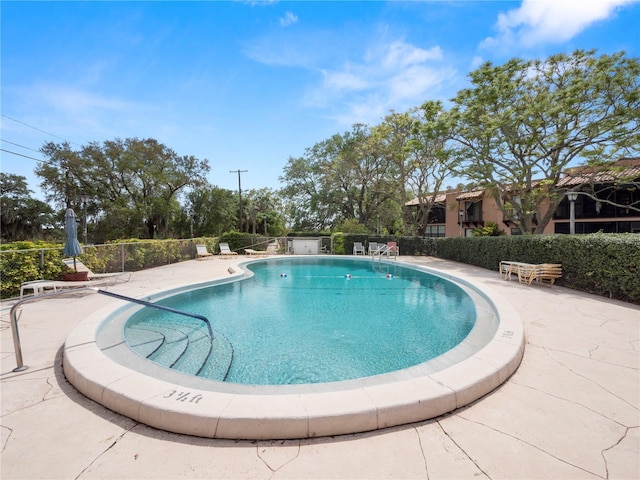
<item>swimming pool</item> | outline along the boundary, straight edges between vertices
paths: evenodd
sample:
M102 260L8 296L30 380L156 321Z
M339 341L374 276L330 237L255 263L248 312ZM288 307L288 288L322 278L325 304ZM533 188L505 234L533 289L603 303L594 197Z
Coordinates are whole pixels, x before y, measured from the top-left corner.
M256 261L246 266L253 275L240 281L190 290L156 302L168 307L205 316L210 320L214 331L213 342L207 337L207 326L201 321L170 312L144 308L131 316L124 328L128 345L139 354L165 366L214 380L251 385L283 385L342 381L400 370L428 361L452 349L469 334L476 321L475 303L463 288L438 276L396 264L385 264L367 259L297 257ZM206 350L210 342L214 347Z
M125 345L123 335L124 323L140 308L114 300L89 316L70 334L65 342L63 364L65 376L81 393L112 410L153 427L177 433L214 438L241 439L272 439L305 438L369 431L433 418L473 402L502 384L518 368L524 349L524 328L515 311L500 294L501 282L493 281L478 283L476 278L454 264L455 276L446 270L417 265L429 260L400 258L397 263L453 282L473 299L478 320L460 344L435 358L401 370L356 379L313 384L269 385L247 385L208 380L169 369L142 358ZM149 280L137 284L135 273L130 283L119 286L115 291L155 302L189 291L238 281L247 275L244 271L251 263L240 259L218 260L220 267L211 267L211 262L187 262L158 269L158 280L152 280L154 293L145 293ZM395 262L382 260L380 266L391 269ZM211 269L218 272L211 278Z

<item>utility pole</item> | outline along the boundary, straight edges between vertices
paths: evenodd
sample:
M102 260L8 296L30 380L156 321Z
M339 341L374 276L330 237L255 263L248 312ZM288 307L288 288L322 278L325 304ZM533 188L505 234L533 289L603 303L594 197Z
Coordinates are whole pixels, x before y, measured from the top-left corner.
M238 226L238 231L242 232L242 201L241 178L241 173L245 173L249 170L243 170L237 169L239 170L230 170L229 173L237 173L238 177L238 201L239 205Z
M88 194L80 194L79 197L82 205L83 215L83 239L85 246L88 244L87 225L87 203L90 198Z

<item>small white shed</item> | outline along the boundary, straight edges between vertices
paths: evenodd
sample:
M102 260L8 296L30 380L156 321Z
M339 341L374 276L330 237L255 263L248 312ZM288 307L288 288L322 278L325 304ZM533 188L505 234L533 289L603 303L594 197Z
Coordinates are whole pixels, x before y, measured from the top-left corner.
M293 254L300 255L318 255L321 251L321 238L293 238L291 241L291 249Z

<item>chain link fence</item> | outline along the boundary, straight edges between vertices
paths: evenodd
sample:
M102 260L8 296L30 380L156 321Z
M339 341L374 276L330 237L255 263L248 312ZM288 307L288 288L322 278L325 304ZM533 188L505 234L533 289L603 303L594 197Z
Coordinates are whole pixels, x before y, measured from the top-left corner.
M236 233L215 237L205 237L177 240L148 240L84 246L83 253L76 258L95 273L133 272L145 269L176 263L196 258L196 244L204 244L211 253L219 253L218 242L223 241L230 245L231 250L243 254L247 248L263 251L272 243L278 243L278 254L321 254L325 253L342 254L352 254L354 241L381 241L398 240L402 254L430 254L435 249L429 239L418 239L410 237L388 237L364 235L349 235L301 237L269 237L257 235ZM64 263L63 246L47 248L36 248L16 250L0 250L0 299L17 298L22 283L35 280L61 280L68 269Z
M196 258L196 244L204 244L210 253L218 253L218 241L228 241L233 251L243 254L245 248L254 248L258 250L266 250L268 243L277 242L279 246L278 253L293 253L291 249L291 240L284 237L275 238L244 234L240 234L229 238L206 237L178 240L152 240L83 246L83 253L76 258L95 273L132 272L189 260ZM61 280L63 275L69 271L63 261L66 257L63 252L64 246L57 247L23 249L17 250L0 250L0 299L17 298L22 283L35 280ZM322 252L330 251L330 238L322 238Z
M132 272L193 259L196 255L196 243L205 244L211 252L216 245L216 239L188 239L186 240L159 240L84 246L83 253L76 258L95 273L103 273ZM58 280L69 270L62 261L65 257L62 246L58 248L41 248L0 251L0 298L4 299L18 297L21 283L41 279Z

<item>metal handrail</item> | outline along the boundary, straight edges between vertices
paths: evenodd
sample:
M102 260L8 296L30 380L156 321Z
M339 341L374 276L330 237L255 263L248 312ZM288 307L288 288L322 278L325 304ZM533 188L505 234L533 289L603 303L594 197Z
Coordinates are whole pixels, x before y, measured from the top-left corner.
M397 251L393 251L390 247L386 245L383 245L380 247L371 254L372 260L374 260L377 256L379 260L381 260L382 256L386 255L388 259L391 255L392 252L395 260L397 260L398 253Z
M35 301L70 293L68 290L62 290L19 300L13 305L10 311L10 317L13 340L17 366L12 372L18 372L23 371L29 368L28 366L24 365L23 361L21 344L19 336L18 321L17 311L21 308L23 304ZM82 287L73 290L73 292L88 291L99 291L94 287Z
M371 256L373 261L377 256L379 260L381 259L383 255L387 255L388 258L389 256L389 248L385 245L380 247L373 252Z
M44 299L71 293L75 293L85 291L90 291L150 307L202 320L207 324L210 337L213 341L213 331L209 320L202 315L192 314L168 307L110 292L92 287L81 287L71 291L67 290L63 290L19 300L12 307L10 311L10 316L12 333L17 366L12 372L19 372L30 368L23 363L21 343L19 336L18 319L17 313L23 304Z
M206 317L197 314L193 314L165 306L152 303L148 301L133 298L103 290L97 290L97 293L101 294L122 300L165 311L202 320L206 323L211 338L213 338L213 331L210 322Z
M213 347L214 336L210 321L207 317L197 314L193 314L165 306L152 303L148 301L133 298L103 290L97 290L97 293L138 304L148 307L198 319L203 321L207 325L208 329L210 342L209 345L209 351L206 356L206 361L202 364L197 373L199 374L211 355ZM185 349L169 368L172 368L182 357L186 353L187 349ZM228 373L230 365L225 376L225 380ZM187 337L187 341L189 341L188 336Z

